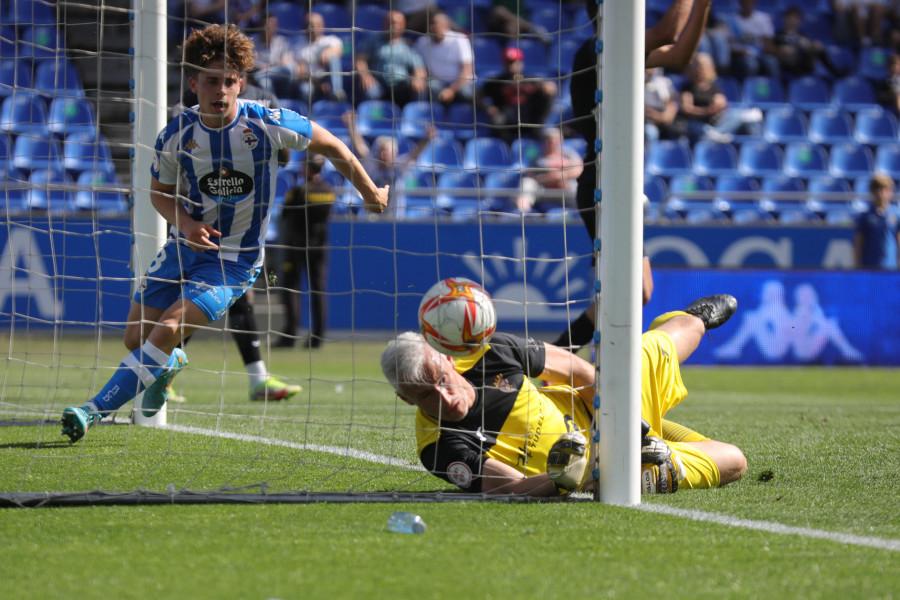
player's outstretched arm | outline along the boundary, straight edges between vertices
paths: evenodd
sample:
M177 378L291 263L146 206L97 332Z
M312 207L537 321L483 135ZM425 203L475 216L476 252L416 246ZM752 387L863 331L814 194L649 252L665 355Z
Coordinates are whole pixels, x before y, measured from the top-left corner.
M365 209L370 212L382 213L388 204L389 186L378 188L371 179L358 159L342 141L324 128L313 122L312 126L313 132L308 151L321 154L330 160L338 171L362 194Z
M485 461L482 472L482 492L490 494L522 494L539 497L560 495L556 486L550 479L547 473L527 477L515 469L497 460L489 458Z
M677 40L690 16L693 0L674 0L663 16L653 27L647 28L645 35L645 54L665 45L672 44Z
M596 371L592 364L580 357L567 350L549 343L545 343L545 349L546 355L545 366L540 378L552 382L572 386L577 392L582 401L588 409L592 411L593 401L593 391Z
M696 51L706 26L712 0L696 0L689 19L683 31L674 43L661 46L649 52L646 59L645 67L668 67L683 68L690 62Z

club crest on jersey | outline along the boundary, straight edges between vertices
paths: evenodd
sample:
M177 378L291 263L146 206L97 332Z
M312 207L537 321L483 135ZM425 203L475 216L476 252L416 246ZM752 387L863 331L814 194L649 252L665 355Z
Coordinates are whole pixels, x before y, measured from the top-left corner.
M467 488L471 485L473 477L472 469L464 462L457 461L450 464L447 469L447 476L450 482L461 488Z
M198 183L201 192L218 202L234 201L244 198L253 191L253 180L251 176L242 172L224 166L215 171L210 173L201 178Z
M252 129L247 128L242 131L241 139L242 143L249 149L252 150L256 148L259 142L258 136L254 133Z

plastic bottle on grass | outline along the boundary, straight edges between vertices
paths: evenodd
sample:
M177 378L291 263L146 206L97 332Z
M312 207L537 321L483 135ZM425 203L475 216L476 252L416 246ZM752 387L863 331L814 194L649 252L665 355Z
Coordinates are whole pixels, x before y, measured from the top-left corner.
M391 514L388 519L387 524L388 530L397 533L420 534L425 532L426 524L419 515L401 511L398 511Z

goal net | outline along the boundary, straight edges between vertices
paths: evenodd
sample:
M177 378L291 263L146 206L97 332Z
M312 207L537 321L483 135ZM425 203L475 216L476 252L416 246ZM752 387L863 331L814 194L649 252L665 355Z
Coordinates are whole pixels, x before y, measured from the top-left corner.
M424 11L408 10L401 38L405 53L421 46L438 7L473 60L464 81L424 89L413 83L417 66L430 69L426 85L452 64L450 54L411 60L410 75L382 71L392 12L417 2L236 2L228 14L207 11L208 3L169 1L165 21L165 107L149 105L135 66L135 11L125 0L8 0L0 24L0 196L4 201L0 243L0 339L7 350L0 381L1 504L16 505L119 502L300 501L466 499L470 497L423 470L418 458L414 409L398 399L380 371L379 357L389 339L417 327L416 310L425 291L441 278L457 276L479 281L494 297L501 330L553 343L595 298L593 248L576 203L575 180L591 144L580 132L595 126L592 116L575 117L570 97L575 52L597 31L581 0L523 0L517 4L482 0L439 0ZM327 160L316 178L333 197L323 247L298 253L293 204L310 175L304 153L295 151L278 175L264 270L250 293L253 318L233 312L196 332L184 348L190 364L174 379L161 427L136 426L131 401L74 444L59 432L63 409L84 404L102 389L127 353L122 341L136 283L148 263L132 259L136 239L146 239L149 190L136 184L151 165L137 158L157 140L135 138L135 118L141 111L163 109L166 121L192 103L189 75L181 70L178 48L192 30L210 22L236 22L256 41L259 63L275 54L269 32L288 44L301 63L310 55L310 15L320 47L337 43L338 55L281 72L272 65L253 74L252 83L275 94L278 105L309 117L343 140L393 192L384 215L367 214L357 193ZM278 400L284 390L266 376L303 390ZM589 341L580 355L590 359ZM149 236L157 248L166 240Z

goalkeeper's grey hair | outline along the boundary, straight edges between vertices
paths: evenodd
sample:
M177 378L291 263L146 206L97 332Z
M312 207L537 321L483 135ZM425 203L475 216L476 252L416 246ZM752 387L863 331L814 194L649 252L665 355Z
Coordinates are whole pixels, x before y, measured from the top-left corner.
M428 346L423 336L419 333L410 331L399 334L394 340L389 342L381 357L381 364L384 375L396 392L399 385L405 383L419 383L425 381L425 359Z

